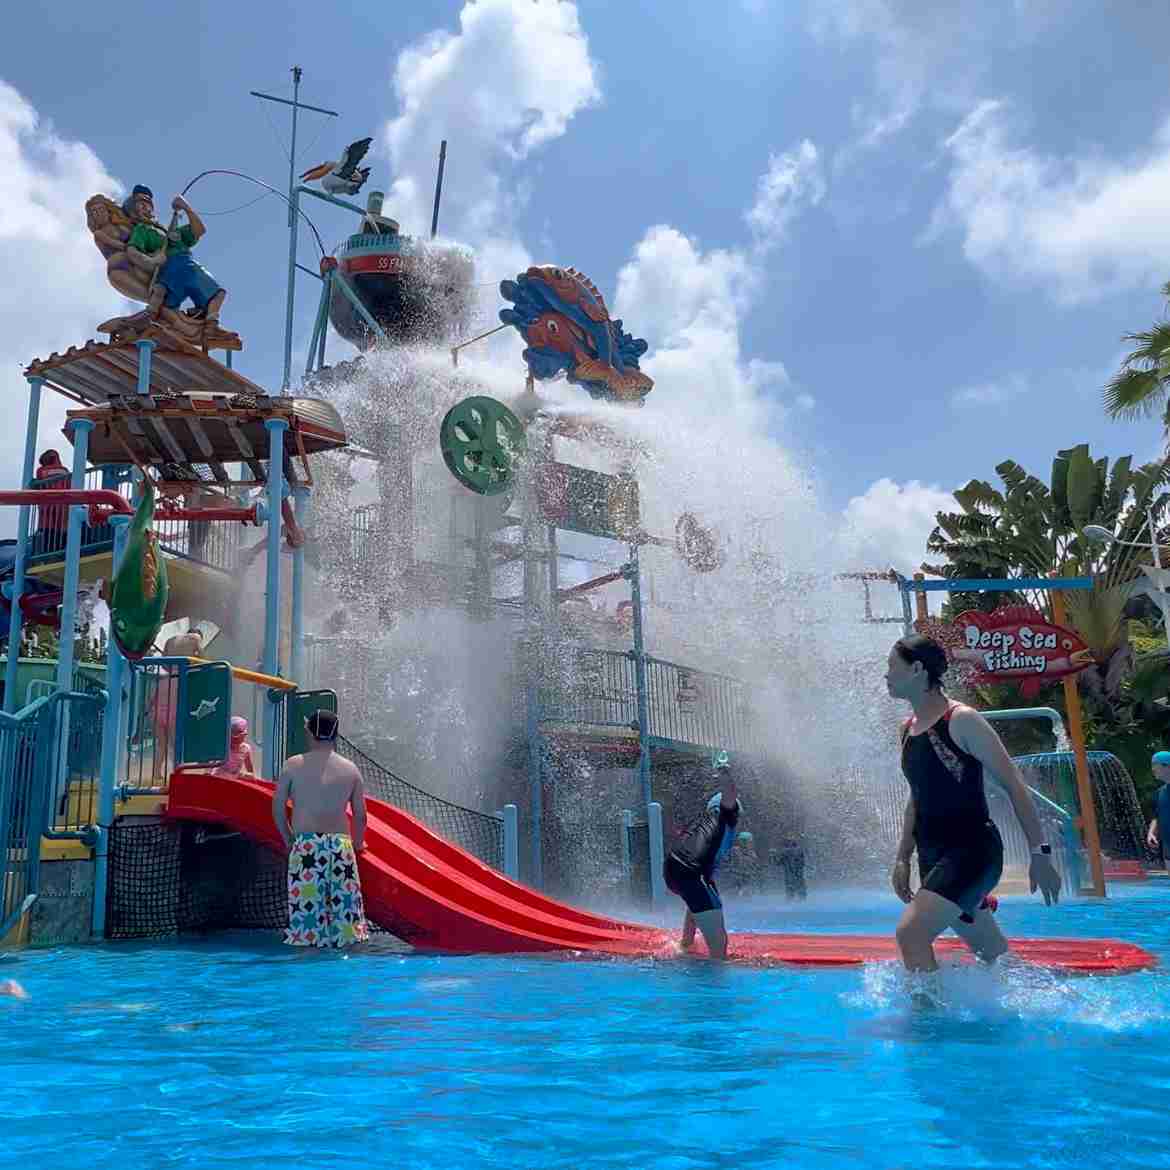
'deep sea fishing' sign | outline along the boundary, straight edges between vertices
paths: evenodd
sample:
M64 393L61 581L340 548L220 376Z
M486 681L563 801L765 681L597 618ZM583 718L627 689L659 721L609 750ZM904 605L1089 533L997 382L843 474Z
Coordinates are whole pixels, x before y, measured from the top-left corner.
M968 611L956 617L944 642L951 661L971 666L976 682L1021 682L1021 694L1034 696L1044 685L1081 670L1093 663L1092 653L1078 633L1049 622L1040 612L1027 606L1008 606L990 613Z

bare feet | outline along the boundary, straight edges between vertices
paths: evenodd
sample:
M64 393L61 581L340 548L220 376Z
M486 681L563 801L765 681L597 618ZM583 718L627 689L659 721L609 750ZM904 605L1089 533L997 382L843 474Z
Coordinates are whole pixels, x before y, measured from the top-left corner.
M27 992L20 983L14 980L2 980L0 983L0 996L6 996L20 1000L26 1000L30 997Z

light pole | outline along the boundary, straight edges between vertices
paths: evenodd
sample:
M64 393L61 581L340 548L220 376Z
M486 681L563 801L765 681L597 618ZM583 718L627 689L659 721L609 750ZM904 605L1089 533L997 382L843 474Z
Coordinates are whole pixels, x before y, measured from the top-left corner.
M1152 567L1148 570L1143 566L1156 592L1156 603L1162 615L1165 635L1170 646L1170 616L1167 612L1168 603L1167 594L1163 586L1160 552L1162 547L1157 543L1157 531L1151 507L1147 512L1147 523L1150 533L1150 540L1148 546L1145 542L1122 540L1107 528L1097 525L1087 525L1083 530L1084 536L1092 542L1107 545L1113 544L1136 548L1149 548L1152 556Z

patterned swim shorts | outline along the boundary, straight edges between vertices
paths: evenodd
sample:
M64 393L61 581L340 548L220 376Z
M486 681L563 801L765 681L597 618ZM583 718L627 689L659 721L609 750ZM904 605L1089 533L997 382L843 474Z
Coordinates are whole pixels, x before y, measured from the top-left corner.
M288 859L289 924L282 939L286 945L339 948L366 941L369 933L365 917L356 857L350 837L343 834L301 833L295 837Z

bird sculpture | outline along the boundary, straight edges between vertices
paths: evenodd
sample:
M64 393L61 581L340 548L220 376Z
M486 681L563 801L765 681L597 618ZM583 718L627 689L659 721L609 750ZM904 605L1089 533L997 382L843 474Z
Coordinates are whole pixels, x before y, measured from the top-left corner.
M322 188L330 195L355 195L369 177L370 167L357 167L368 151L372 138L368 137L351 143L338 161L325 163L304 172L301 177L302 182L320 180Z

